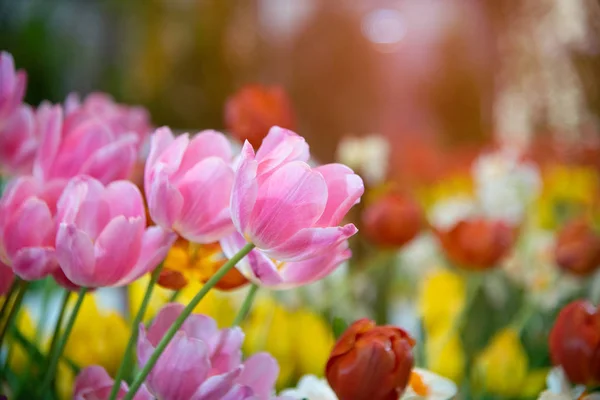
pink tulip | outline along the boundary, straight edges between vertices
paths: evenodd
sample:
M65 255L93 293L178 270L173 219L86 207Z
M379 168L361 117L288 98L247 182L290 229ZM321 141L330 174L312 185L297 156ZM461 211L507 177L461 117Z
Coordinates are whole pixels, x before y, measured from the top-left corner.
M236 268L247 278L255 283L275 289L286 289L311 283L324 278L332 272L343 262L351 258L351 251L348 247L348 242L345 240L336 247L327 252L305 260L286 262L279 262L270 258L264 253L257 249L252 250L244 259L237 263ZM227 257L231 257L244 247L246 241L239 233L235 232L220 242L224 253Z
M89 175L106 184L115 180L128 178L131 173L137 157L139 139L135 133L115 133L107 122L94 115L87 115L74 121L69 118L63 121L63 111L61 107L43 103L37 111L36 120L40 143L34 164L34 175L44 181L55 179L68 179L80 174Z
M212 131L204 131L197 134L190 140L187 134L175 138L167 127L157 129L151 140L150 152L145 169L144 186L150 215L155 223L165 228L176 232L187 240L198 243L210 243L218 240L234 231L229 210L229 203L233 178L233 171L230 165L232 156L230 144L222 134Z
M102 367L98 366L91 366L82 370L76 378L73 391L73 400L108 400L111 392L114 381ZM148 391L143 384L134 397L133 400L154 400L154 398ZM117 399L122 399L128 391L126 383L122 382L119 391L117 395Z
M24 104L13 111L4 122L0 122L0 166L3 173L10 175L20 175L31 174L35 156L39 143L38 134L35 121L35 115L30 106Z
M70 180L57 203L57 220L59 225L56 236L56 256L67 279L77 285L85 287L118 286L126 285L153 269L163 260L176 237L159 227L146 227L145 212L142 195L134 184L128 181L115 181L105 187L99 180L86 176L79 176Z
M269 258L285 262L300 261L316 257L334 249L358 231L353 224L338 226L351 207L358 202L364 191L363 180L349 168L341 164L328 164L312 169L306 162L309 157L308 147L303 138L291 131L273 126L256 154L248 141L244 144L234 180L231 202L231 212L234 225L247 241L252 243Z
M279 369L275 360L267 353L258 353L242 362L241 357L241 347L244 336L239 327L219 330L214 320L207 316L192 313L169 344L148 376L146 382L147 388L156 398L174 400L270 399ZM179 304L169 304L162 308L148 331L141 324L137 349L140 368L144 366L160 340L185 307Z
M12 55L6 52L0 52L0 121L1 121L5 121L8 117L16 111L21 104L24 96L27 78L25 72L21 70L16 71ZM0 122L0 127L3 123Z
M33 280L43 278L57 269L54 241L56 232L56 204L65 183L61 181L55 181L44 185L32 177L21 177L11 182L0 200L0 260L5 264L11 267L16 275L27 280Z
M14 274L11 268L2 262L0 260L0 296L6 295L9 291L12 284L14 280Z

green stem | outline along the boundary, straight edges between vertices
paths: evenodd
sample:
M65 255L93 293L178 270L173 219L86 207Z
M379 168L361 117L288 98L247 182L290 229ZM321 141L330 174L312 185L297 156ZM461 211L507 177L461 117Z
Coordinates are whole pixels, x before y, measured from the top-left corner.
M9 308L10 302L12 297L15 292L20 286L19 287L20 283L21 280L19 278L15 278L12 283L8 292L5 297L5 299L1 309L0 310L0 326L2 323L4 314Z
M207 293L244 257L255 247L250 243L244 247L228 261L211 277L183 310L173 324L167 331L142 369L138 374L131 386L127 394L122 400L132 400L147 376L171 340L175 335L186 319L191 314L194 309Z
M15 317L17 315L21 305L27 288L28 282L17 278L16 277L15 281L19 280L18 287L16 297L14 302L10 310L5 322L0 331L0 349L4 338ZM7 299L5 304L7 304L9 300Z
M168 302L171 303L176 301L180 295L182 291L180 290L175 290L170 297Z
M519 336L521 335L524 329L531 318L536 312L536 308L534 304L530 300L526 299L523 305L511 323L511 327L516 331Z
M113 386L108 399L115 400L120 387L121 382L126 370L129 371L133 370L133 366L131 364L131 355L137 339L137 334L140 322L142 321L147 309L155 285L159 277L164 263L160 263L155 269L152 274L146 290L141 304L133 320L131 332L129 340L119 368L115 377Z
M59 341L58 344L54 350L50 355L50 362L42 384L40 387L40 393L47 393L52 382L60 359L68 340L70 334L75 324L76 318L88 290L87 288L81 288L79 291L77 300L67 322L64 332Z
M252 305L258 289L258 285L252 284L239 311L234 320L232 324L234 326L239 326L241 322L245 319Z
M71 295L71 291L65 289L63 296L63 298L61 302L61 306L59 314L57 318L52 338L48 351L48 357L50 357L54 352L60 335L60 331L64 317L67 307L69 299Z

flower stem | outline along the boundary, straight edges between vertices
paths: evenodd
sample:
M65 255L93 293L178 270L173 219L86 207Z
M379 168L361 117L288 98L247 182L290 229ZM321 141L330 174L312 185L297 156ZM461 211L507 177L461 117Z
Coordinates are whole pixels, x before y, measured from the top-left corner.
M133 321L129 340L119 368L115 377L113 386L108 399L115 400L120 387L121 382L126 370L130 372L133 368L131 365L131 355L137 339L137 334L140 322L142 321L146 312L155 285L159 277L164 263L160 263L153 271L141 304Z
M174 291L170 297L168 302L171 303L176 301L181 294L181 289Z
M5 299L1 309L0 310L0 326L2 323L4 314L9 308L10 302L14 294L20 286L19 287L20 282L20 278L15 278L12 284L11 285L9 290L5 297Z
M138 374L131 386L127 394L122 400L132 400L135 395L154 366L158 359L184 322L198 304L209 291L244 257L254 248L253 244L249 243L238 252L217 271L205 284L185 308L167 331L142 369Z
M19 311L21 305L29 282L16 278L15 281L18 280L18 284L16 297L0 331L0 349L4 338L8 330ZM9 303L10 300L7 296L6 300L5 305ZM2 324L1 320L0 324Z
M258 285L252 284L248 292L240 309L233 322L232 326L239 326L241 322L245 319L252 305L258 289Z
M525 299L523 305L515 317L510 326L516 331L520 336L524 329L531 318L537 311L535 306L531 300Z
M81 288L79 291L77 300L67 322L64 332L55 348L50 355L50 362L42 384L40 387L40 393L45 393L48 391L49 387L52 382L61 356L67 343L70 334L75 324L76 318L88 290L87 288Z
M60 311L58 316L56 322L54 329L52 338L48 352L48 358L52 355L55 350L60 334L60 331L64 318L69 299L71 295L71 290L65 290L62 298Z

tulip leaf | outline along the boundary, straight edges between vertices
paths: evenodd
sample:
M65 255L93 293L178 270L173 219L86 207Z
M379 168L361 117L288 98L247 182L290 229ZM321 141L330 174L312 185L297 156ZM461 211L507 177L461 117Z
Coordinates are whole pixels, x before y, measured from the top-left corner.
M336 339L338 339L344 332L346 330L348 326L346 322L340 317L334 317L332 325L333 332Z

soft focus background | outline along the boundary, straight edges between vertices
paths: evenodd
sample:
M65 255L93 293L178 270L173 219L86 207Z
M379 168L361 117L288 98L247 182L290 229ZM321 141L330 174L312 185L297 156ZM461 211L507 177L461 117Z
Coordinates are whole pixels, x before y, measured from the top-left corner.
M448 154L448 146L461 147L450 155L459 160L471 157L474 147L488 142L492 137L521 142L537 140L544 144L551 136L573 142L598 140L600 37L599 1L593 0L385 0L368 1L332 0L134 0L125 2L114 0L1 0L0 5L0 48L13 53L17 66L28 70L29 82L26 101L35 105L43 99L62 101L69 92L108 91L119 101L148 106L156 126L165 124L182 129L223 128L223 105L226 98L246 83L281 84L290 96L297 116L299 133L307 137L316 155L324 161L333 160L336 144L342 136L380 133L392 140L394 175L406 174L414 158L428 165L421 173L434 175L441 162L434 150ZM421 157L400 157L407 152Z

